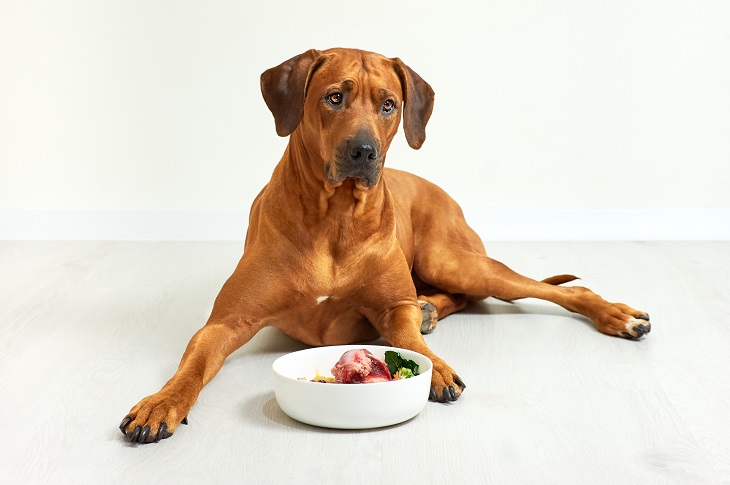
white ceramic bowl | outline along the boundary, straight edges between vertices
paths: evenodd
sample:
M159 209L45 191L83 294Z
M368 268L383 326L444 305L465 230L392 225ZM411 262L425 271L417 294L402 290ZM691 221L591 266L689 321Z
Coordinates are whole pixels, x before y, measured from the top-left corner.
M280 407L289 416L295 420L316 426L343 429L359 429L383 427L403 422L417 415L427 403L431 384L432 362L421 354L408 350L391 347L367 345L363 344L312 348L288 354L277 359L273 364L275 396ZM386 350L394 350L405 358L415 361L419 366L419 375L411 378L387 382L356 384L342 384L309 382L316 375L331 376L330 370L345 352L354 349L366 349L382 361ZM298 380L303 377L308 380Z

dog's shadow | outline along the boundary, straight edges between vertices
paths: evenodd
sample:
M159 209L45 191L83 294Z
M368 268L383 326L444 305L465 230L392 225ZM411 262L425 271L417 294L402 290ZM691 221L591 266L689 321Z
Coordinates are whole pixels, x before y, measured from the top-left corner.
M474 317L478 316L523 315L533 315L537 317L543 316L554 317L569 317L593 329L595 325L589 318L579 314L571 312L557 305L534 299L526 299L513 302L491 298L471 303L458 314L473 316Z

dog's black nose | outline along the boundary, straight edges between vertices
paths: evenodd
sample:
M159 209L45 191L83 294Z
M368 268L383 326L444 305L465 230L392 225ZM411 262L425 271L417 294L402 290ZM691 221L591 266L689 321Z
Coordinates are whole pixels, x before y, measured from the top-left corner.
M377 158L377 151L372 144L368 143L356 143L351 146L350 151L350 156L353 161L362 163L375 161Z

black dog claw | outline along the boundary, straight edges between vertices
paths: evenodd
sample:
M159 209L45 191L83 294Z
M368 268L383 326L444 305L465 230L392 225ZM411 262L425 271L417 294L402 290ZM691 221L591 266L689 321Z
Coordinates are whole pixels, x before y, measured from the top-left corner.
M131 440L131 442L137 442L139 438L141 432L141 428L140 426L136 426L130 438Z
M458 377L454 377L454 382L459 386L463 389L462 390L466 388L466 386L462 380Z
M437 401L437 397L435 391L433 387L430 388L429 396L429 400L433 401Z
M182 419L181 424L188 425L188 421L187 416Z
M455 388L452 386L449 387L449 392L451 400L452 401L456 401L457 397L456 395Z
M126 433L125 430L126 428L133 419L131 418L133 417L125 417L125 418L120 425L119 429L126 437Z
M148 439L150 432L150 428L149 426L145 426L142 431L139 438L139 442L142 443L146 443Z
M167 431L167 426L165 422L162 422L158 430L158 432L155 441L160 441L161 439L165 439L171 436L173 434L168 432Z
M650 320L649 314L642 314L644 315L640 315L637 317L636 318L648 321Z
M630 339L634 339L634 337L630 334L626 332L622 332L621 335L626 338Z

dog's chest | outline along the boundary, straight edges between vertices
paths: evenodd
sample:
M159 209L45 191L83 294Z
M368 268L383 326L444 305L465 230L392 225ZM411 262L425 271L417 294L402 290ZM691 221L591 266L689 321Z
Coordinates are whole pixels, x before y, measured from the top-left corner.
M341 305L343 297L351 296L357 289L357 282L354 276L357 264L350 258L334 258L328 254L313 254L302 268L302 272L297 278L301 297L307 300L308 304L316 307L327 308L333 305Z
M299 306L317 313L343 312L350 308L357 308L363 306L363 298L367 291L368 285L372 283L372 273L377 271L377 266L382 263L376 252L364 245L351 246L344 249L327 244L322 244L312 248L300 257L298 266L292 274L296 290L296 299Z
M305 272L297 278L299 285L297 293L289 306L289 310L282 320L280 329L290 336L310 345L332 345L372 339L377 337L377 333L361 312L366 300L362 285L357 284L352 278L338 272L314 271L316 272Z
M376 338L378 334L364 315L371 313L374 307L384 307L388 303L379 298L373 298L373 288L380 285L388 263L384 256L392 250L386 238L375 238L359 234L340 224L335 224L327 230L318 230L298 239L298 246L274 254L287 256L279 260L278 271L288 274L287 300L282 302L286 310L276 322L280 329L290 336L311 345L331 345L339 343L348 343Z

